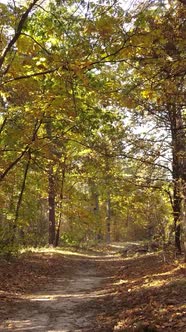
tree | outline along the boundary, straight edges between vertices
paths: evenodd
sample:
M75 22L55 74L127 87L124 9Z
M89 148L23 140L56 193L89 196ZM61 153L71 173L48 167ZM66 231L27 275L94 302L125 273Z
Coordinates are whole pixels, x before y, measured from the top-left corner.
M171 141L169 149L172 147L172 173L174 190L173 191L173 209L175 225L175 241L178 251L181 251L180 238L180 221L185 213L182 208L184 204L185 172L185 109L184 96L185 92L184 83L185 71L184 60L184 52L185 46L183 13L185 9L175 1L171 1L169 7L165 4L153 3L153 7L148 1L145 8L133 16L129 17L131 24L130 32L134 32L130 39L130 45L123 51L118 54L115 60L118 64L118 73L125 72L125 81L122 80L118 87L122 92L118 99L121 105L126 105L133 111L136 118L140 119L141 114L148 121L149 118L170 134L167 142ZM163 135L162 142L162 146L166 146L163 143L165 135ZM130 75L128 75L129 70L130 65ZM129 97L131 101L128 103ZM126 74L128 77L126 81ZM130 97L128 96L130 91Z
M166 74L161 75L167 63L160 57L164 43L162 38L158 51L160 56L155 64L152 56L156 50L154 43L157 36L153 31L153 23L159 27L157 34L159 39L166 22L161 10L153 19L151 10L142 6L141 12L126 13L117 2L106 1L99 3L68 1L61 4L54 2L37 6L35 1L27 9L21 8L2 7L5 14L3 23L8 27L3 30L2 37L5 50L2 54L1 117L0 129L2 158L1 163L1 192L3 207L3 226L8 213L10 229L16 223L16 238L19 243L44 243L46 239L46 230L41 219L46 220L48 206L49 245L55 245L59 243L60 232L68 233L69 239L81 242L84 239L94 239L99 237L113 239L123 226L122 220L132 220L129 224L133 229L143 227L146 221L139 195L138 188L143 188L142 197L146 199L149 187L161 189L165 182L165 172L168 168L165 164L160 165L163 171L157 171L164 144L155 142L157 137L149 139L138 137L132 127L138 126L143 112L150 123L162 123L169 113L164 108L165 100L160 98L160 88L166 96L167 90L162 81L167 79ZM162 116L155 116L153 109L162 106ZM42 226L45 231L42 241L38 240ZM161 206L161 200L157 194L157 205ZM12 183L13 193L8 193L8 189ZM12 29L18 19L16 32ZM167 209L162 209L162 215L167 213ZM155 76L160 84L156 87ZM29 206L29 191L32 202ZM149 190L153 201L154 194ZM13 13L9 19L7 13ZM30 230L30 237L25 236ZM184 69L180 65L180 73Z

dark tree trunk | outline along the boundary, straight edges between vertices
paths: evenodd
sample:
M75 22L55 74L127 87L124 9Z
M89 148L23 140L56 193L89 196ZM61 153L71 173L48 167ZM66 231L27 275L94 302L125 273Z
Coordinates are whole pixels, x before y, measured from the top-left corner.
M174 183L173 200L173 212L174 222L175 240L175 246L178 253L181 254L182 249L181 248L181 204L182 198L181 200L181 195L179 187L179 183L178 179L174 179Z
M60 209L59 216L58 225L57 227L55 241L55 246L56 248L59 244L60 235L60 231L62 220L62 208L64 192L65 177L66 167L66 156L65 154L64 161L62 171L61 187L60 194L59 211Z
M111 237L111 206L110 193L108 193L108 195L106 203L106 213L107 211L106 218L106 242L109 243L110 243Z
M49 141L50 139L49 148L49 153L51 160L49 161L48 168L48 211L49 209L48 216L48 220L49 224L48 225L48 229L49 233L48 242L50 246L55 246L55 234L56 230L55 211L55 181L54 170L53 168L54 162L52 158L53 156L53 147L50 143L52 142L52 119L48 116L46 123L46 130Z
M49 167L48 177L49 189L48 196L49 214L49 245L55 245L55 207L55 183L53 171L53 167L51 164Z
M173 107L169 107L169 114L171 126L172 142L173 167L173 179L174 183L173 200L173 209L175 232L175 245L178 253L181 253L181 223L183 226L185 229L184 221L185 223L185 203L186 199L185 195L186 177L186 138L184 122L182 112L179 108L178 110Z
M105 148L105 171L106 179L105 177L106 193L106 242L109 243L110 243L111 239L111 194L110 173L109 175L110 169L109 158L109 154L107 150L107 148Z

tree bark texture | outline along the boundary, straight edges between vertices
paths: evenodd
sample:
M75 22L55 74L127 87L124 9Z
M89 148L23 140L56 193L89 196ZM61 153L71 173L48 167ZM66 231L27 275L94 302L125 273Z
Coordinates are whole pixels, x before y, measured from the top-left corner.
M186 203L185 205L186 197L186 142L185 125L182 110L172 106L173 107L169 107L169 115L171 127L172 142L172 146L173 166L172 164L173 172L174 189L173 194L173 211L175 227L175 244L177 249L180 254L181 252L181 224L186 231L186 221L185 215Z
M64 189L65 180L66 164L66 156L65 154L64 161L62 171L61 186L60 195L59 200L60 198L59 206L59 210L60 210L59 214L59 218L56 232L55 242L55 246L56 248L59 244L60 235L60 231L62 220L62 207L63 203Z
M55 245L55 207L55 182L54 177L53 166L51 165L49 166L48 177L48 182L49 186L48 197L49 215L49 245Z
M111 237L111 204L110 193L108 193L108 195L106 203L106 214L107 212L106 219L106 242L109 243L110 243Z
M46 123L46 130L49 141L49 155L51 160L49 160L48 169L48 211L49 209L48 216L48 220L49 224L48 227L49 232L48 237L49 245L54 246L55 246L55 240L56 224L55 215L56 211L55 192L55 182L54 169L53 165L54 163L52 159L53 153L52 147L50 144L52 141L52 120L49 116Z

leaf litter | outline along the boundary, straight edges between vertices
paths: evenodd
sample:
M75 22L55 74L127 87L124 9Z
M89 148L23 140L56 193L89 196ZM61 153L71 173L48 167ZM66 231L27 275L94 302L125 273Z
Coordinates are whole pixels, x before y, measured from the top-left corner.
M0 332L12 331L63 332L74 332L78 331L95 332L119 332L126 331L138 324L157 327L157 331L176 332L186 332L186 278L185 267L181 260L164 260L161 253L142 255L135 255L131 257L122 257L118 254L99 252L72 252L49 250L42 252L32 252L23 254L11 262L0 260Z

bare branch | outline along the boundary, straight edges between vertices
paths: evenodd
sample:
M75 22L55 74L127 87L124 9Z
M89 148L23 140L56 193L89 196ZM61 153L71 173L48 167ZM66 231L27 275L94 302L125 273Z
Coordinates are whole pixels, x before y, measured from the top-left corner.
M31 142L25 146L25 148L23 150L15 160L11 162L5 170L1 173L0 174L0 181L2 181L6 176L9 172L22 158L30 149L33 142L35 141L37 133L43 121L43 119L39 120L37 119L35 124L34 127L33 134L31 140Z
M29 6L25 12L23 14L20 20L16 31L13 37L3 51L0 58L0 68L2 68L2 66L5 60L7 54L11 49L14 44L15 44L19 37L21 33L25 23L27 19L29 14L35 5L38 1L39 0L34 0Z
M31 74L19 76L12 78L4 82L3 84L5 84L15 81L29 78L43 75L50 73L52 73L58 70L60 68L54 68L52 69L51 69L43 71L38 72Z
M23 35L31 39L44 51L49 55L51 55L51 53L42 45L33 37L30 35L24 32L22 32L21 35Z

